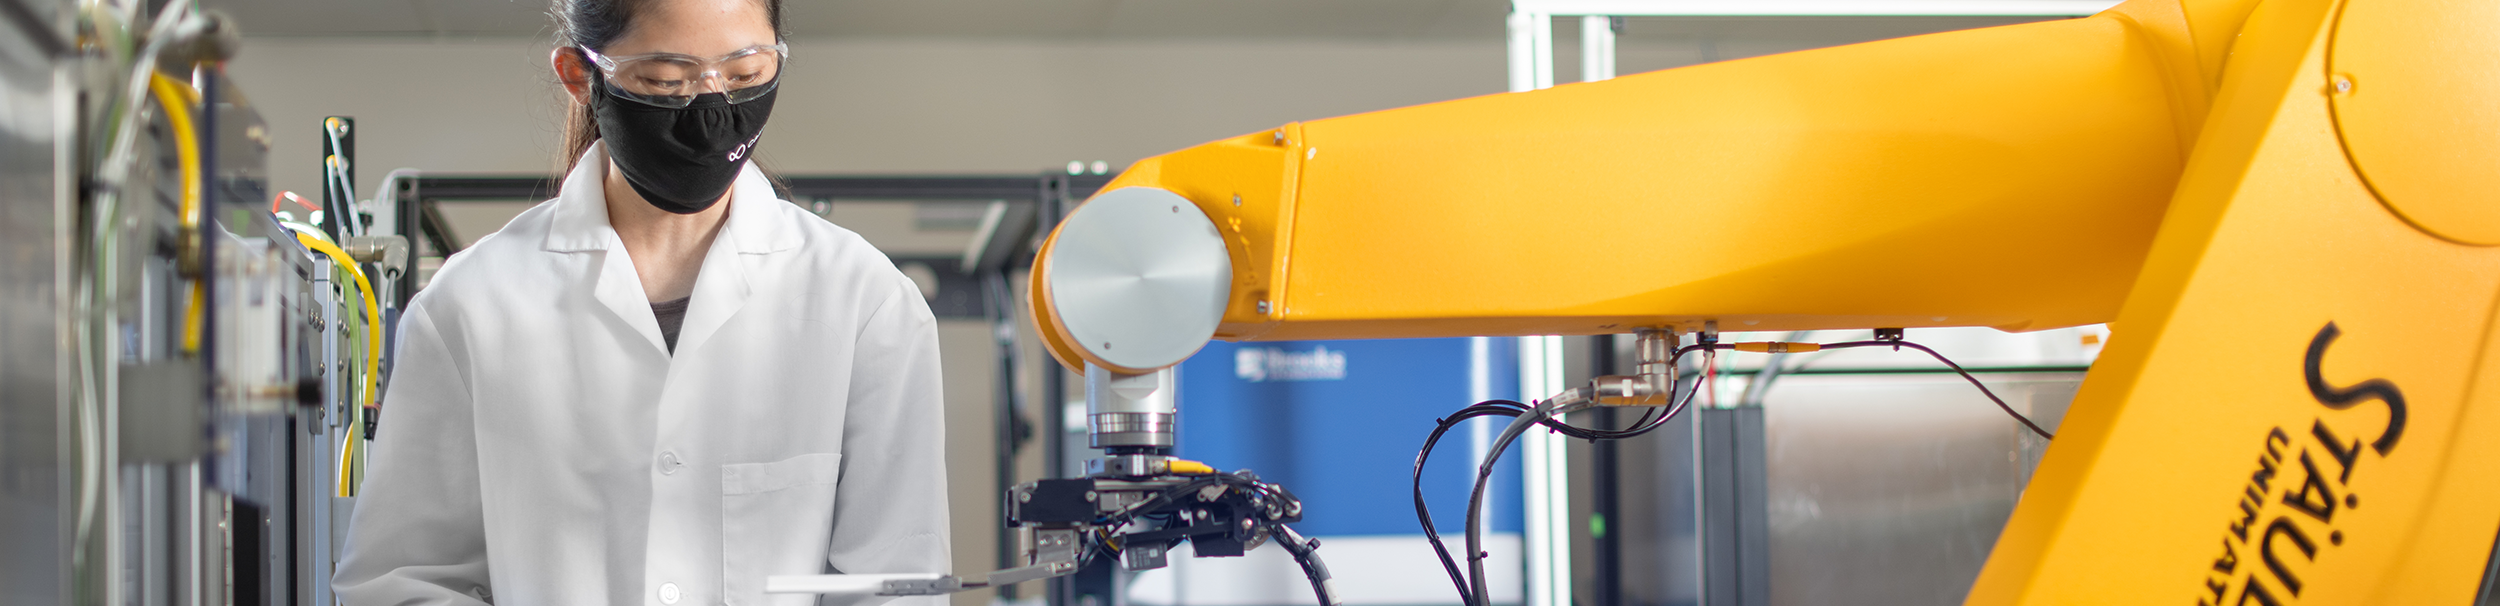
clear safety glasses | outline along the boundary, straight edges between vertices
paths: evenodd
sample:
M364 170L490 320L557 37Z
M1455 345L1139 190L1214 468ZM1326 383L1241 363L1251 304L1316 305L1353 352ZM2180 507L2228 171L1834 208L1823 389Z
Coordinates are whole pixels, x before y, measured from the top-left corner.
M722 93L732 105L755 99L774 89L779 71L788 54L786 42L752 47L719 58L709 59L674 53L660 53L610 57L588 48L580 49L605 75L606 89L616 97L667 108L682 108L690 105L697 94Z

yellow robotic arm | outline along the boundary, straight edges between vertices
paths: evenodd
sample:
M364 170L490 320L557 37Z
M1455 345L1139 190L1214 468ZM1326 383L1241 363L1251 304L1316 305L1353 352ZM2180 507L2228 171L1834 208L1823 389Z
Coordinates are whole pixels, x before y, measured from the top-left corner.
M1103 389L1150 378L1211 338L1233 340L1618 333L1716 323L1730 331L1984 325L2015 331L2113 321L2118 336L2101 356L1971 595L1973 604L2465 604L2479 588L2500 524L2500 362L2490 353L2500 278L2500 5L2462 0L2135 0L2090 18L1963 31L1736 61L1288 125L1142 160L1068 218L1035 262L1032 305L1053 355Z
M2113 317L2140 266L2206 108L2196 67L2166 62L2160 36L2119 11L2094 18L1985 29L1751 59L1294 124L1142 160L1106 188L1166 189L1194 203L1223 231L1234 271L1215 338L1270 339L1621 333L1640 326L1698 326L1704 319L1759 330L1894 326L1988 325L2020 330L2104 322ZM1054 350L1064 362L1107 363L1063 341ZM1047 255L1035 265L1046 284L1051 262Z

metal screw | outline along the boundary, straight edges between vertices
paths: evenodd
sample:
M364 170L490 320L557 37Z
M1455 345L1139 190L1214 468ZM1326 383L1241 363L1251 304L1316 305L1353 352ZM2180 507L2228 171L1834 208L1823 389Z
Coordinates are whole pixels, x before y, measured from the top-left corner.
M1240 525L1244 531L1252 530L1254 526L1254 521L1248 518L1240 519Z
M1236 194L1232 196L1232 204L1237 207L1242 206L1242 199L1240 195Z
M1096 502L1099 497L1097 491L1089 491L1084 495L1084 499L1088 502Z
M1268 301L1263 300L1256 302L1257 313L1264 315L1271 313L1271 305Z
M1028 492L1023 492L1018 494L1018 502L1031 502L1032 494Z
M2353 85L2348 76L2339 75L2334 78L2333 86L2335 91L2340 94L2349 92Z
M322 364L316 362L316 366L313 370L312 375L319 376L326 374L326 367Z

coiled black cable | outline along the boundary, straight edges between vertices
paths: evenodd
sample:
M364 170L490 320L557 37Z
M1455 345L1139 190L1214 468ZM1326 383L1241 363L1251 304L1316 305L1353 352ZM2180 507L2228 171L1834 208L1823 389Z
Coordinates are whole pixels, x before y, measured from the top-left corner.
M1462 572L1435 528L1421 485L1423 470L1436 443L1451 429L1468 420L1488 416L1502 416L1516 419L1533 411L1536 407L1510 400L1489 400L1465 408L1444 419L1439 419L1415 461L1413 473L1413 499L1419 519L1430 543L1461 596L1463 604L1480 605L1474 596L1483 595L1465 579L1483 579L1481 541L1476 523L1481 514L1482 495L1494 463L1518 434L1506 429L1503 436L1489 451L1480 469L1471 498L1467 525L1470 573ZM1682 411L1699 391L1697 384L1674 406L1660 416L1655 409L1623 430L1590 429L1571 425L1547 416L1540 416L1532 422L1570 437L1593 440L1630 438L1646 434L1662 426ZM1679 358L1690 348L1676 352Z
M1550 405L1533 406L1510 400L1491 400L1466 407L1446 418L1439 419L1417 457L1413 472L1413 496L1418 518L1429 541L1467 606L1489 606L1484 569L1481 530L1477 522L1482 517L1483 498L1497 461L1515 439L1538 424L1567 436L1591 440L1628 438L1646 434L1681 414L1703 387L1696 382L1679 400L1668 394L1676 402L1653 420L1646 416L1627 430L1591 429L1570 425L1553 418ZM1463 421L1486 416L1504 416L1514 419L1495 441L1480 464L1471 493L1465 522L1468 568L1462 572L1435 529L1421 486L1422 473L1429 456L1440 438ZM1927 346L1898 339L1870 340L1820 344L1819 349L1840 349L1864 347L1909 347L1928 354L1956 372L2010 416L2041 437L2051 439L2055 436L2018 412L1964 368ZM1675 349L1669 362L1671 366L1692 351L1704 351L1706 356L1737 347L1730 343L1700 343Z

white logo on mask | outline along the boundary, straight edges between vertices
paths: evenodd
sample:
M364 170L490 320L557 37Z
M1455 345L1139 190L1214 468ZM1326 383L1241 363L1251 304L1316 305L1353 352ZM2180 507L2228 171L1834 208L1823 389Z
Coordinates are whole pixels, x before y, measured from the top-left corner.
M750 151L752 147L760 138L760 131L755 137L751 137L748 141L733 149L726 157L728 161L735 162L740 160Z

